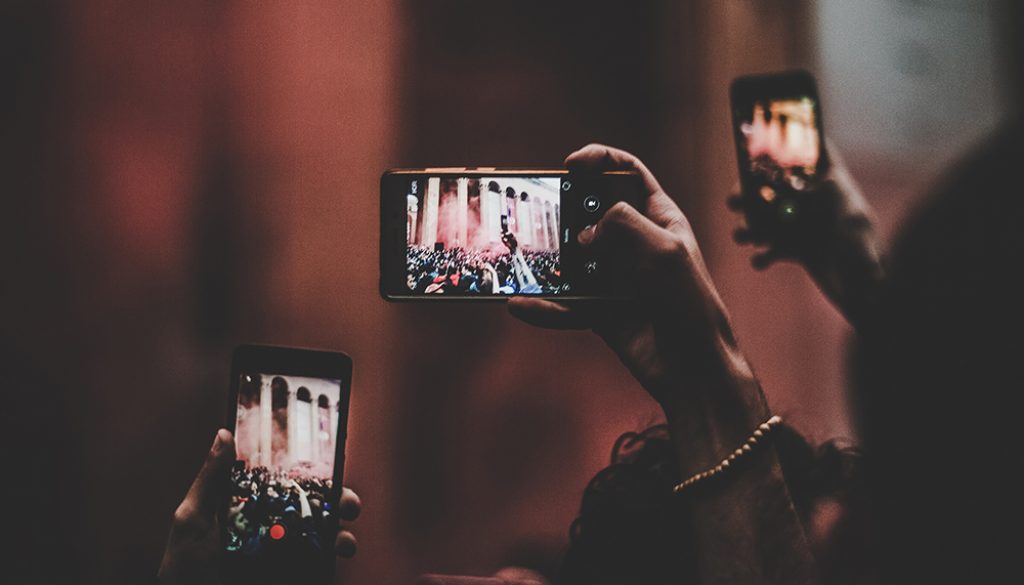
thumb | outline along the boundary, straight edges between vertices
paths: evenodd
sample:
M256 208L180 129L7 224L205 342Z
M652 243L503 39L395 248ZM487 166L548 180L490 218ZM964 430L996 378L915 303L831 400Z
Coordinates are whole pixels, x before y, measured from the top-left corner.
M185 508L203 517L211 517L215 515L220 505L231 467L235 459L235 447L232 433L225 429L220 429L217 433L213 444L202 467L189 490L183 503Z

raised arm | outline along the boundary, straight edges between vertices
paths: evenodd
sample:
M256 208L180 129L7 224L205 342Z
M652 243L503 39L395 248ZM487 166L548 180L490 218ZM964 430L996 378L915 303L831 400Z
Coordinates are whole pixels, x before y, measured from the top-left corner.
M829 170L806 201L808 207L791 233L779 234L772 238L758 236L743 226L735 231L735 238L738 243L764 247L751 260L755 269L764 270L779 260L796 262L805 268L817 285L854 327L858 327L871 312L885 274L881 245L876 231L874 211L851 175L834 145L829 143ZM728 199L729 207L735 211L742 211L742 198L735 194Z
M726 310L706 268L688 220L643 164L631 154L601 145L590 145L569 156L565 163L576 171L633 170L642 175L647 195L641 210L619 202L596 225L580 234L579 241L606 259L622 278L645 283L635 299L568 305L540 299L515 298L508 301L512 314L529 323L548 328L590 328L599 334L664 410L684 479L713 469L744 444L771 415L760 388L733 335ZM697 553L701 583L800 584L812 582L812 556L768 437L720 474L693 482L676 495L685 502L698 548Z
M490 262L485 262L483 265L483 269L487 272L490 277L491 283L491 294L498 294L500 285L499 280L498 274L496 269Z

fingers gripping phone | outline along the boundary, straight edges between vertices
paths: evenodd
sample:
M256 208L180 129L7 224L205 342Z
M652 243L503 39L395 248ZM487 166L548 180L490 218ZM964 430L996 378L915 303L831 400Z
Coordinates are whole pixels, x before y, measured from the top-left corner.
M638 175L624 171L588 175L574 174L564 170L532 170L461 168L457 169L398 169L385 172L381 180L381 296L388 300L459 299L493 299L513 295L532 295L565 299L621 296L621 286L593 253L584 251L575 239L581 230L596 223L618 200L640 205L643 183Z
M329 583L333 577L335 561L334 542L338 529L337 503L341 494L352 363L344 353L268 346L244 345L237 348L232 358L227 426L235 434L236 458L221 515L223 553L222 573L225 584Z
M742 190L741 199L748 226L756 239L775 241L784 240L798 232L813 227L816 204L814 194L828 170L828 159L825 146L821 107L814 78L807 72L798 71L771 75L740 77L731 86L732 116Z

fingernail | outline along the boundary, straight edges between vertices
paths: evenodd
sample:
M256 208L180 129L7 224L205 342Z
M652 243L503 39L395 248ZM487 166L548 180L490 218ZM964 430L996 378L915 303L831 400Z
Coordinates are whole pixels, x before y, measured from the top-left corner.
M577 238L578 242L582 245L589 245L593 241L595 234L595 225L589 225L579 232Z
M211 450L215 452L219 452L222 447L230 438L230 432L225 429L219 429L215 436L215 439L211 448Z

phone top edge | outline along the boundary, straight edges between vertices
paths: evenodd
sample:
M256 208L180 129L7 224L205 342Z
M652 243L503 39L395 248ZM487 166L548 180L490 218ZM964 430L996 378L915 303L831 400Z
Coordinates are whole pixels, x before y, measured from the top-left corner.
M733 79L731 87L754 85L774 84L782 82L787 83L796 81L799 82L816 82L816 78L809 70L803 69L793 69L775 72L755 73L747 75L742 75Z
M346 353L333 350L259 344L242 344L235 348L232 354L231 366L233 386L237 381L236 376L244 371L255 371L259 370L263 373L271 373L337 379L342 380L343 392L348 392L354 367L353 359Z
M386 170L383 174L382 178L393 175L428 174L493 175L541 175L562 176L572 174L573 171L563 168L495 167L430 167L426 168L394 168ZM605 171L600 174L608 175L637 175L635 171L618 170L614 171Z
M276 353L281 355L288 354L304 354L309 355L314 354L326 357L339 357L351 360L351 357L345 352L333 349L298 346L291 346L275 344L259 343L243 343L236 346L232 352L232 356L246 357L248 355L263 353Z
M732 109L741 103L745 104L757 99L770 98L793 97L808 95L814 96L815 102L819 101L816 80L812 74L804 70L797 70L771 74L743 76L735 78L730 85L730 104Z

